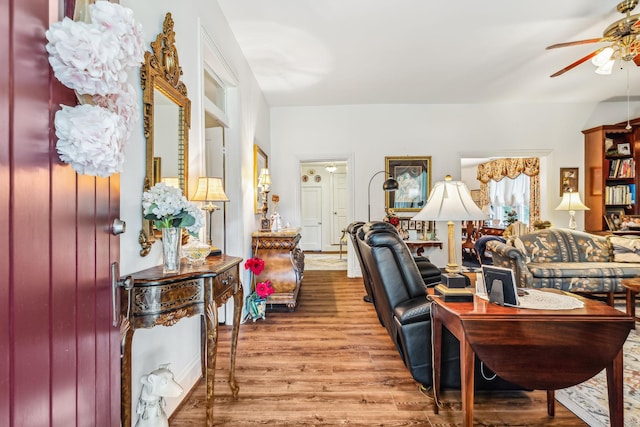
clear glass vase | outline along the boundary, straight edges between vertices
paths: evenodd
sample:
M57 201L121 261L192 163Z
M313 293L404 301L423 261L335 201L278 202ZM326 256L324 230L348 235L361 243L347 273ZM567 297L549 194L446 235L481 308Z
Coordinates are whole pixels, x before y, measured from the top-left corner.
M179 273L180 271L181 248L182 228L172 227L170 228L162 228L163 265L163 273Z

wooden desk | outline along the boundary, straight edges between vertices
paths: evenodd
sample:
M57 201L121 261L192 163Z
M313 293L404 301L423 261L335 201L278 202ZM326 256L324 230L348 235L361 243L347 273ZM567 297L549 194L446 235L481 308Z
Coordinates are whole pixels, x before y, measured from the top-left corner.
M265 267L262 273L255 278L256 282L270 280L275 292L267 298L267 311L285 307L292 312L296 308L298 294L304 271L304 254L298 245L301 238L298 228L286 230L276 232L252 232L252 246L253 256L263 259L265 263Z
M440 388L440 375L442 326L446 327L460 342L460 354L462 395L463 425L469 427L473 426L474 360L476 354L491 370L504 379L526 388L548 391L548 413L553 416L553 390L569 387L586 381L606 367L611 426L623 427L623 345L634 323L631 317L603 303L575 296L585 302L584 308L571 310L538 310L504 307L491 303L476 296L473 303L448 303L434 296L432 308L434 348L434 388L437 394ZM433 412L438 413L437 401Z
M222 255L208 257L203 266L189 266L183 263L179 274L163 274L161 265L132 274L133 288L129 291L122 294L121 305L122 373L121 383L122 426L131 427L131 347L134 330L141 328L151 328L157 325L172 326L182 318L201 315L201 350L202 372L206 382L206 426L213 425L214 381L218 320L218 308L233 296L234 308L229 383L234 399L238 396L239 388L235 380L235 361L238 333L243 303L243 295L238 266L243 259Z
M443 245L442 241L432 240L408 240L404 242L413 253L414 249L417 256L422 256L425 248L437 247L441 250Z

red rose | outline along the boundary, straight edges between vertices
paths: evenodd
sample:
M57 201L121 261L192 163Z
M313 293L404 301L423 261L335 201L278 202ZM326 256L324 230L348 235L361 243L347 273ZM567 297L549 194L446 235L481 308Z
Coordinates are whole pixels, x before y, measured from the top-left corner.
M274 290L271 284L270 280L268 280L264 282L260 282L256 284L255 291L260 298L265 298L274 293Z
M398 217L390 217L389 219L389 223L395 226L397 226L398 225L400 221Z
M264 269L264 260L255 257L247 260L246 259L245 265L245 269L248 269L256 276L261 274Z

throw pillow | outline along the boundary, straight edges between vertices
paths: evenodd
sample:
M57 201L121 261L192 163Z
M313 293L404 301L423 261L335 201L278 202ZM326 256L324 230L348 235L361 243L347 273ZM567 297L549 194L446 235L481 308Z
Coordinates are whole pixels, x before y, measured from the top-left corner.
M612 246L613 252L613 262L636 262L640 263L640 239L620 236L609 236L608 238Z

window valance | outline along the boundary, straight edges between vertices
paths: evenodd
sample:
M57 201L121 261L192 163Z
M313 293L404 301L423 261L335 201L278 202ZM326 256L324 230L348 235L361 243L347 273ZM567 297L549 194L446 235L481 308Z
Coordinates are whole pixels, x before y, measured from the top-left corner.
M478 165L477 170L477 179L484 184L488 183L490 180L499 181L506 177L514 179L521 173L531 177L539 175L540 163L538 158L503 158L494 160Z

